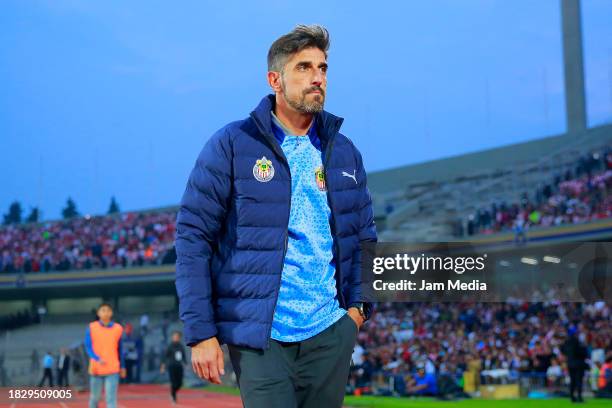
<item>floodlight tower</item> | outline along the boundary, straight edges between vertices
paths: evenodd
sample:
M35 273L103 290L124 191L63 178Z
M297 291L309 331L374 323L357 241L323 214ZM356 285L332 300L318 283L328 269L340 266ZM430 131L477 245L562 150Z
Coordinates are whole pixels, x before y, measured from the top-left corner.
M561 0L563 55L563 60L565 84L566 120L567 134L583 133L587 129L586 114L586 104L584 74L581 19L580 4L580 0Z

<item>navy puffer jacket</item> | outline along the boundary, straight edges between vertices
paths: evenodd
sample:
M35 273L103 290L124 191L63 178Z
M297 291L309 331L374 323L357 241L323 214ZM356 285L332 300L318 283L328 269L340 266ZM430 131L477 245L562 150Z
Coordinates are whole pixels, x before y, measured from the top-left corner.
M185 343L191 346L216 335L219 342L262 349L268 348L274 311L279 290L287 242L291 195L291 177L286 159L273 133L270 114L275 102L274 95L267 95L247 119L230 123L215 133L204 146L189 177L180 205L176 223L176 288L179 299L179 315L184 324ZM333 249L339 305L344 308L361 300L370 310L372 305L361 294L360 241L377 241L370 196L366 183L366 175L360 154L351 141L339 132L343 119L324 111L316 114L316 125L321 145L334 245ZM271 161L272 168L258 174L256 162L264 157Z

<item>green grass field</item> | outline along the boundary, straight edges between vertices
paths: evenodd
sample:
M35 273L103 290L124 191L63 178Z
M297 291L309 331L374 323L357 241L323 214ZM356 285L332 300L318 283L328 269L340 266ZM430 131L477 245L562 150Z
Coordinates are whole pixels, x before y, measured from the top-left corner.
M573 404L567 399L530 400L526 399L508 400L487 400L479 399L456 401L440 401L429 399L420 399L384 397L373 397L365 396L361 397L347 396L345 399L344 405L348 407L362 408L366 407L377 408L398 408L402 407L411 408L450 408L454 407L465 408L520 408L524 407L529 408L556 408L581 406L609 408L612 407L612 400L601 400L589 399L583 404Z
M612 408L612 400L592 399L587 399L584 404L573 404L567 399L526 399L504 400L489 400L479 399L456 401L440 401L429 398L403 398L362 396L358 397L352 396L347 396L344 401L345 407L366 408L450 408L456 407L463 408L523 408L556 408L586 406L594 408ZM209 391L235 395L239 395L239 390L233 387L209 385L203 389Z

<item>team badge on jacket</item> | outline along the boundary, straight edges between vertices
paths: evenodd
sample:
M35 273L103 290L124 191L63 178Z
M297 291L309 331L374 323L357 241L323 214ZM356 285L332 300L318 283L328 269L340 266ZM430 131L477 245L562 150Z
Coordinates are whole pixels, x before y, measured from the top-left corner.
M273 178L274 174L274 168L270 159L269 161L264 155L262 158L257 160L253 168L253 174L256 180L263 182L268 182Z
M325 177L323 167L322 165L315 169L315 180L318 187L320 191L326 191Z

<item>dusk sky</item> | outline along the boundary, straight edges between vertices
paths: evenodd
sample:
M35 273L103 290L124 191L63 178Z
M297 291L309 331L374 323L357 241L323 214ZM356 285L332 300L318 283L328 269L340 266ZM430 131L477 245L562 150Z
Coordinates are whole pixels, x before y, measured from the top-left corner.
M360 149L369 172L466 153L565 132L560 0L454 0L378 2L312 1L194 1L4 0L0 17L0 78L0 150L2 154L0 214L6 213L12 200L21 201L26 216L31 206L40 206L44 219L58 219L68 196L72 196L82 214L106 213L112 195L116 196L122 210L137 210L178 204L198 153L212 133L230 121L245 118L269 90L266 80L266 54L271 43L298 23L326 25L331 35L326 110L345 118L342 130ZM582 9L589 127L612 121L612 0L583 0Z

